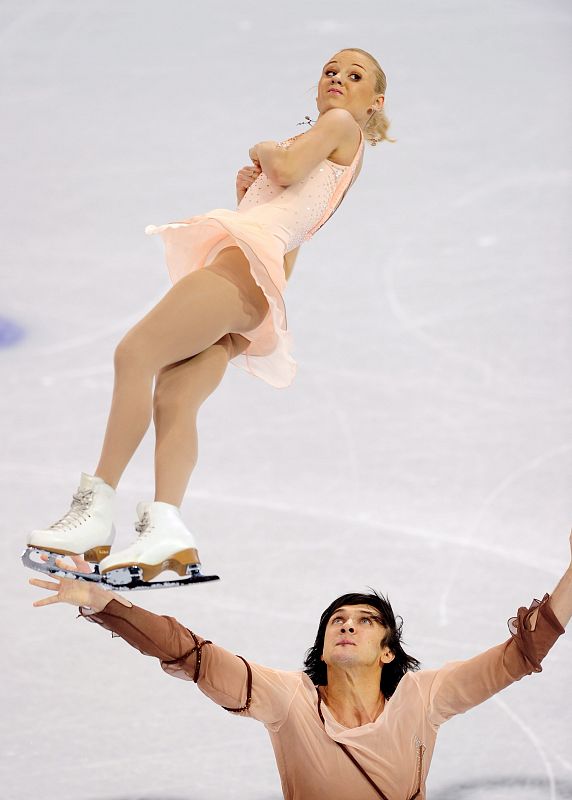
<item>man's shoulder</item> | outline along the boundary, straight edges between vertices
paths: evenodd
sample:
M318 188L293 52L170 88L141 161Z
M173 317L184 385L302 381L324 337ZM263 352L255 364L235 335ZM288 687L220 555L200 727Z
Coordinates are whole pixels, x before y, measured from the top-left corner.
M437 670L424 670L408 671L401 679L394 693L394 696L401 694L405 695L412 692L419 693L423 693L431 684L435 676Z
M297 684L302 684L306 687L313 688L313 685L309 677L302 670L290 670L278 668L251 662L250 666L255 674L265 675L267 679L292 685Z

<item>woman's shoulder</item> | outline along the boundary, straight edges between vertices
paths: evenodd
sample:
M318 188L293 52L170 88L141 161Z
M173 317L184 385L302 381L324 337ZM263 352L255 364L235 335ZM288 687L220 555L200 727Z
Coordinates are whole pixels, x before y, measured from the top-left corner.
M350 166L363 142L363 134L362 129L350 113L345 109L329 109L323 116L329 116L329 124L337 130L339 143L329 155L329 160L342 166Z

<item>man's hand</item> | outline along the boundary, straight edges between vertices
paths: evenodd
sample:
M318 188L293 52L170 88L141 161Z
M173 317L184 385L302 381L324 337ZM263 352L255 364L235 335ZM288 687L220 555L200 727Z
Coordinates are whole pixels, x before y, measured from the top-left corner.
M57 593L33 602L34 607L39 607L56 603L68 603L75 606L88 607L96 611L102 611L113 598L125 605L130 606L129 602L93 582L84 581L80 579L71 579L59 577L53 575L51 580L45 580L34 578L29 580L29 584ZM76 571L87 573L91 572L89 564L80 556L71 556L75 566ZM69 565L62 559L56 559L56 565L63 569L69 569Z

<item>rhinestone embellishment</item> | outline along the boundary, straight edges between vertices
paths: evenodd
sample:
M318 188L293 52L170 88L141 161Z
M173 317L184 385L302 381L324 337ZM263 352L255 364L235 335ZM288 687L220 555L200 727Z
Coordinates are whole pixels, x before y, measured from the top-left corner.
M335 192L349 167L338 165L326 159L316 166L308 176L286 187L273 183L264 173L260 174L247 191L239 205L239 213L249 213L253 222L258 222L271 232L273 228L280 229L282 242L284 229L289 233L286 251L294 250L327 220L334 209L328 210ZM276 144L286 150L296 137L292 137Z

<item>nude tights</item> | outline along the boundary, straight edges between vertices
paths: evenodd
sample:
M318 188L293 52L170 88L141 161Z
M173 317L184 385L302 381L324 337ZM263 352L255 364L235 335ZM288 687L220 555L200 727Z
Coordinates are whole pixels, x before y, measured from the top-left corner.
M268 311L268 301L251 276L247 261L239 248L233 247L222 251L212 265L213 269L205 268L193 272L175 284L156 306L126 334L115 351L115 377L111 406L101 455L95 474L115 488L153 418L156 432L155 461L155 499L179 506L196 462L198 450L196 420L200 406L220 384L229 360L247 347L248 339L240 335L258 326Z

